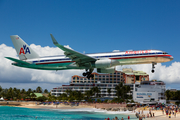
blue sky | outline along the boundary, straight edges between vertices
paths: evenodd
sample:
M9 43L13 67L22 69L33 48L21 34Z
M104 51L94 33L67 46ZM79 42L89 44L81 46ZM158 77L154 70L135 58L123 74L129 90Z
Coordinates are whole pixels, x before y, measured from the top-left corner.
M157 49L166 51L174 57L174 61L167 63L163 63L163 65L171 66L171 63L180 61L179 51L180 37L180 14L179 16L180 8L180 1L176 0L171 1L169 0L138 0L134 1L128 0L112 0L114 1L106 0L53 0L0 0L0 13L1 17L0 22L0 31L1 35L0 44L4 43L8 46L13 46L13 45L9 36L17 34L29 44L33 43L37 45L55 47L52 42L49 34L52 33L58 42L63 45L68 45L75 50L81 52L85 51L86 53L103 52L109 52L115 50L119 50L123 51L133 49L133 50L150 49Z

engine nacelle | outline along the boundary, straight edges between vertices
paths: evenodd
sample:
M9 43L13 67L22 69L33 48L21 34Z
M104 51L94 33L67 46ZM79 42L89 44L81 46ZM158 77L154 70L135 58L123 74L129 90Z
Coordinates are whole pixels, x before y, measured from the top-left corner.
M115 68L113 67L109 68L97 68L97 72L100 73L115 73Z
M99 59L101 60L97 60L95 63L95 67L98 68L107 68L118 65L120 63L116 60L106 59Z

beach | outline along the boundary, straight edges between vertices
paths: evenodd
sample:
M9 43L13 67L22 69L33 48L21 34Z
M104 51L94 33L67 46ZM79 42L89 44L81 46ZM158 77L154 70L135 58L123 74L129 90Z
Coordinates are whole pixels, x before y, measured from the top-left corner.
M96 107L94 106L101 106L97 104L87 104L81 105L81 104L78 106L73 106L61 104L59 105L39 105L29 104L27 105L20 106L18 107L33 108L37 108L52 109L78 109L85 108L87 109L90 108L88 109L95 108ZM146 117L145 118L145 119L154 120L180 120L180 115L179 111L176 115L177 116L171 115L171 118L169 118L169 115L165 115L165 113L163 114L161 110L152 110L152 114L153 112L155 116L153 117L151 117L147 118L147 113L149 113L149 110L143 110L143 113ZM143 109L139 108L134 111L125 111L127 112L120 111L122 112L116 111L116 113L117 113L129 115L135 115L136 112L139 112L139 109L141 113L142 111L142 110ZM96 108L97 109L101 110L102 111L106 112L106 110L104 110L101 108ZM113 111L109 111L108 113L115 112ZM101 104L101 105L104 109L103 104ZM110 106L114 106L112 105L110 104ZM107 106L107 104L104 105ZM141 114L142 116L142 113Z
M177 112L176 116L175 117L172 113L171 118L169 118L169 115L164 114L166 113L163 114L162 110L151 110L152 113L154 113L154 117L151 117L147 118L147 116L148 112L149 114L149 109L145 110L144 111L142 108L138 108L137 107L136 112L139 112L140 110L140 115L145 115L146 117L145 119L152 120L180 120L180 112ZM142 109L143 111L143 112L142 114Z
M77 107L77 105L64 104L62 103L57 105L52 103L50 104L40 104L36 102L8 102L9 106L16 104L15 106L23 108L43 109L64 110L73 110L73 109L78 111L80 110L84 111L83 110L89 111L87 110L93 111L91 110L95 111L102 112L110 114L119 114L134 115L138 112L139 113L140 111L140 115L145 115L145 119L154 120L180 120L180 114L178 111L176 115L177 116L171 115L171 118L169 118L169 115L165 115L165 113L163 114L161 110L153 110L150 112L154 113L154 117L151 117L147 118L147 114L149 113L149 109L143 110L143 108L138 108L134 111L129 111L126 109L124 112L124 108L126 108L123 104L114 104L96 103L91 104L87 103L79 103ZM114 111L115 108L120 108L120 111ZM111 110L105 110L109 108L110 106Z

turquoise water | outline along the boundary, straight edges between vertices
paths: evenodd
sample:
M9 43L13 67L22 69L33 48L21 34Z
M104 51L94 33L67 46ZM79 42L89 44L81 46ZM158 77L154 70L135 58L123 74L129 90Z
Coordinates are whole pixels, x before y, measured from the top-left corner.
M14 107L4 106L0 106L0 119L3 120L40 120L77 120L104 120L104 119L109 117L111 119L115 118L116 115L119 119L123 117L126 120L128 115L126 115L122 114L113 112L108 113L104 111L102 111L95 109L70 109L66 110L52 109L34 109L26 108ZM137 120L134 115L130 115L131 119L136 120Z

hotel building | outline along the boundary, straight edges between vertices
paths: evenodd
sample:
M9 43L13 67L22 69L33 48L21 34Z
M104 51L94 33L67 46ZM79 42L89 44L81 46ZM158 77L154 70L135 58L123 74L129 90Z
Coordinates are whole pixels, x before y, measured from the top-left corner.
M86 77L82 77L82 76L75 75L71 77L71 80L69 85L63 85L59 87L55 88L54 87L51 91L51 94L57 97L58 96L66 92L66 90L79 91L84 94L87 91L94 87L99 87L101 92L100 95L102 97L106 97L113 98L117 97L115 87L121 82L123 82L126 86L126 84L131 86L132 87L134 82L139 81L148 81L149 79L149 75L146 74L146 73L138 71L134 71L131 69L123 69L123 72L119 71L117 71L114 73L108 74L104 74L92 73L94 76L94 78L87 79ZM111 89L111 93L109 95L108 91L109 87ZM132 90L133 92L133 88L131 88Z
M133 100L136 102L143 103L166 103L165 93L166 89L166 86L164 82L160 81L152 80L154 81L144 81L140 83L142 84L136 85L138 84L134 84L133 96Z

